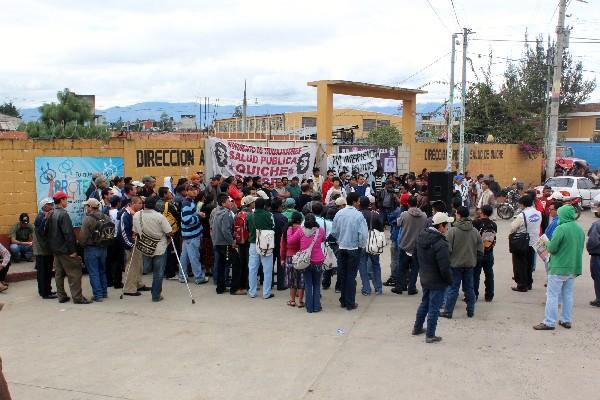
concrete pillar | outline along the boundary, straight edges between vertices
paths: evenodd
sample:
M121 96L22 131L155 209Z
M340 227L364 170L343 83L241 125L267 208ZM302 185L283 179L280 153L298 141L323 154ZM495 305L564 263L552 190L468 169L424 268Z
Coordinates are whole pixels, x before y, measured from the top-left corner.
M331 154L333 149L332 141L333 119L333 92L326 82L319 82L317 86L317 142L320 148L328 154Z
M403 100L402 129L402 136L403 148L407 150L410 153L411 144L415 142L416 130L416 94L409 100ZM410 172L412 167L412 163L410 161L408 167ZM412 155L412 153L410 158L412 162Z

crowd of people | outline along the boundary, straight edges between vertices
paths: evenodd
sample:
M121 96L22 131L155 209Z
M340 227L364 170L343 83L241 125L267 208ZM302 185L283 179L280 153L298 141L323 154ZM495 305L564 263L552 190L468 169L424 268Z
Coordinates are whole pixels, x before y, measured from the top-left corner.
M163 301L162 285L165 278L198 285L209 284L211 276L217 293L272 299L276 291L288 291L287 306L304 308L308 313L322 312L321 291L335 288L341 307L350 311L358 308L356 280L360 277L360 293L365 296L383 294L383 286L390 286L393 294L417 295L419 277L422 295L412 334L425 333L428 344L442 339L435 334L438 317L453 318L462 286L467 317L475 317L482 272L484 276L483 301L494 301L494 250L498 231L493 212L501 188L492 175L469 178L468 174L455 175L450 204L428 199L428 173L384 176L379 170L369 184L363 174L328 171L324 177L316 167L310 179L284 178L271 182L258 177L213 176L206 180L202 172L181 179L172 187L156 187L156 178L146 175L140 181L119 177L108 179L97 173L86 193L85 215L77 238L67 210L68 196L61 191L43 200L32 225L27 214L22 214L12 230L10 250L0 246L0 292L9 286L4 280L11 261L35 259L40 297L79 304L103 301L108 295L108 286L122 290L122 296L139 296L147 290L154 302ZM544 245L551 256L544 264L547 271L546 319L534 329L551 330L558 324L571 328L573 279L580 274L584 235L574 219L574 208L561 202L548 187L541 193L529 192L518 200L522 210L511 224L509 240L513 265L514 291L525 293L532 289L539 237L545 234L549 241ZM587 247L592 257L592 274L597 295L590 305L600 306L600 220L590 228ZM386 225L390 226L390 278L383 283L380 257L386 243ZM93 296L88 300L82 293L82 264L88 273ZM150 287L144 282L146 273L152 276ZM51 290L54 270L56 291ZM561 303L561 318L556 314ZM70 294L64 287L66 277Z

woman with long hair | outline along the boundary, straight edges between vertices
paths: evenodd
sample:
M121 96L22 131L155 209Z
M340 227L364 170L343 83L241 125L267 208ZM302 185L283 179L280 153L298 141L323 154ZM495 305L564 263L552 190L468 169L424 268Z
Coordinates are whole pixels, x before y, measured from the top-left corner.
M302 227L294 232L291 237L288 237L288 245L294 246L298 245L300 251L307 250L312 246L310 261L310 265L303 271L306 299L306 309L308 313L319 312L322 310L320 298L322 267L325 258L322 248L322 244L325 239L325 233L318 223L314 214L308 213L305 217L304 223Z
M304 305L303 299L304 295L304 280L302 272L293 268L292 257L299 251L299 243L294 244L290 243L288 239L292 237L296 231L300 230L302 221L302 215L298 212L292 213L292 215L287 227L282 235L280 251L281 260L284 260L286 283L290 290L290 300L288 300L287 305L292 307L296 307L296 296L299 298L298 307L303 307Z

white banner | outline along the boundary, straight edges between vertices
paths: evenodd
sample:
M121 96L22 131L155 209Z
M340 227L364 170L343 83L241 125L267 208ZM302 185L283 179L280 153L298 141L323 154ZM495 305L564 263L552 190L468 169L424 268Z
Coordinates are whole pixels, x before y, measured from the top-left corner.
M210 138L205 142L209 145L208 156L212 170L212 176L219 174L223 176L250 177L259 176L266 180L298 177L300 180L311 177L317 151L316 143L311 143L298 146L291 142L272 142L268 148L260 142L242 142Z
M363 174L367 180L367 181L372 182L374 173L377 169L377 151L373 149L369 149L367 150L334 154L329 155L327 159L327 170L331 169L335 171L337 177L342 171L351 174L355 171L359 174Z

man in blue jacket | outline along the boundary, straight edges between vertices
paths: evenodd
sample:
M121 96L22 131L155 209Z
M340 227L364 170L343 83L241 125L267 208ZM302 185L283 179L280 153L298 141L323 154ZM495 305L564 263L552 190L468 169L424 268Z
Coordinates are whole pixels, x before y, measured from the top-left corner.
M193 184L187 186L186 197L183 201L181 212L181 225L182 247L181 261L183 273L187 273L188 261L191 266L194 277L195 284L204 284L208 282L208 278L205 276L200 259L200 251L202 231L201 214L197 209L196 198L199 193L199 188ZM186 279L181 275L181 270L179 282L184 283Z

